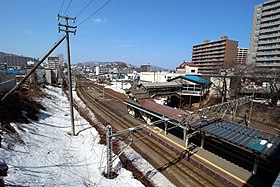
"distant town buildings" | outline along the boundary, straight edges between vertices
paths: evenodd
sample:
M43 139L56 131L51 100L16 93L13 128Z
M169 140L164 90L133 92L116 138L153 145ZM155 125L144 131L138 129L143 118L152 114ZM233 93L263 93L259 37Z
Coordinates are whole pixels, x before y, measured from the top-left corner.
M53 57L48 57L47 63L45 67L45 78L47 83L51 84L55 84L63 81L64 71L65 66L62 53L57 56Z
M101 74L102 75L108 73L113 70L110 66L103 65L99 65L95 67L95 69L96 75L100 75Z
M222 68L226 68L230 67L234 64L236 63L237 51L238 42L233 40L229 40L227 36L222 36L221 35L220 40L214 41L205 40L204 43L196 45L193 46L192 55L192 62L198 66L198 73L203 74L215 74Z
M249 55L248 62L256 65L256 67L269 68L269 69L273 68L280 67L280 0L270 0L254 7L254 12L253 21L251 35Z
M151 66L148 62L148 64L144 64L140 66L141 71L140 69L140 71L145 72L151 72Z
M247 63L248 58L249 50L248 48L242 48L238 47L236 61L236 63L243 64Z
M47 66L48 69L54 69L52 70L57 69L59 68L59 64L60 60L59 62L59 57L48 57Z
M139 81L142 82L157 82L155 83L162 82L166 82L171 79L178 76L182 75L182 74L166 72L140 72L139 75Z
M219 75L220 70L233 67L237 64L253 64L257 67L275 68L280 66L280 0L268 0L268 1L256 6L255 5L250 44L250 49L238 47L238 41L231 40L226 36L222 36L216 41L205 40L203 43L192 46L192 62L182 62L176 69L176 73L153 67L149 63L143 64L138 68L122 62L95 62L90 64L80 63L72 66L73 74L77 74L99 80L124 80L128 79L136 82L135 80L142 82L165 82L177 76L186 75L195 75L199 74L208 77L214 77ZM48 57L44 67L40 67L29 80L31 82L55 84L65 81L67 72L64 59L61 53L56 56ZM2 66L0 69L0 75L14 74L17 81L21 79L25 74L31 70L34 65L38 60L33 58L0 52L0 63ZM214 83L216 81L211 79Z
M0 52L0 63L2 64L6 64L8 68L9 67L14 67L14 69L24 69L24 68L27 64L28 61L32 61L37 62L38 60L34 58L22 56L11 54Z

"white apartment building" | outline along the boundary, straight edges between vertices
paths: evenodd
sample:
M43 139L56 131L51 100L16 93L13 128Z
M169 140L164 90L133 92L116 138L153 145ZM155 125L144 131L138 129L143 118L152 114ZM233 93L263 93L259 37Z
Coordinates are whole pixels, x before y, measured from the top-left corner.
M257 67L268 68L272 69L273 68L280 68L280 0L270 0L258 5L256 5L254 9L254 14L252 27L250 45L248 61L246 62L255 64Z
M248 48L244 48L238 47L236 61L236 63L238 63L242 64L247 63L248 58L249 50Z

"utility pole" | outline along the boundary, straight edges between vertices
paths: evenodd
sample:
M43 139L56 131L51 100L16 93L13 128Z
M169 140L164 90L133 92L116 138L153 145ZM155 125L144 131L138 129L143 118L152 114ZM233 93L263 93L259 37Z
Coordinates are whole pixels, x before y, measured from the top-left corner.
M113 166L112 161L112 140L113 136L112 129L110 125L109 124L106 128L106 132L107 144L107 177L109 180L111 175L112 169L112 164Z
M71 20L74 22L75 22L76 18L72 18L67 16L68 15L64 16L58 14L58 20L63 19L65 20L65 24L58 23L58 28L59 34L61 30L62 31L66 33L67 48L68 58L68 80L69 84L68 84L70 103L70 112L71 120L72 134L74 137L75 133L74 119L73 108L73 103L72 86L71 70L70 53L69 35L69 33L71 33L76 34L76 30L77 26L70 26L68 21ZM61 27L63 28L65 29L61 29ZM70 30L71 29L73 30Z

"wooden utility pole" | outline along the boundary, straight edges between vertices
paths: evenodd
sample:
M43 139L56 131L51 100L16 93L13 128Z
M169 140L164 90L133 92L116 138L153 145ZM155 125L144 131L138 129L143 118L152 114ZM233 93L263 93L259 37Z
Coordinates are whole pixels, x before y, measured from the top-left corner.
M65 20L65 24L61 24L61 23L58 24L59 32L62 31L66 33L67 46L68 60L68 87L69 91L70 109L71 122L72 134L74 137L75 133L74 118L73 109L73 103L72 86L71 69L70 52L69 35L69 33L73 33L74 35L76 34L76 30L77 26L70 26L69 24L69 20L75 21L76 19L77 18L72 18L67 16L63 16L58 14L58 20L63 19ZM62 26L65 29L61 29ZM73 30L70 30L71 29Z

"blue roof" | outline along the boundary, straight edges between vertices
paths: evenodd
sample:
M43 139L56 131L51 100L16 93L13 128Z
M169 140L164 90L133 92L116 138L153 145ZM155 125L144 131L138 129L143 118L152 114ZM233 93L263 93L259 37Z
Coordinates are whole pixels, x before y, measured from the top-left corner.
M7 70L6 73L9 74L19 74L23 75L26 73L22 70Z
M179 76L182 78L195 83L200 84L209 84L212 82L208 80L200 77L201 76L193 75L186 75L184 76Z
M191 124L191 126L213 136L217 138L222 139L233 144L237 145L252 151L255 153L260 154L273 159L279 159L280 147L280 136L275 135L264 132L260 130L237 124L232 122L226 121L219 121L221 122L215 121L211 121L204 123L197 123Z

